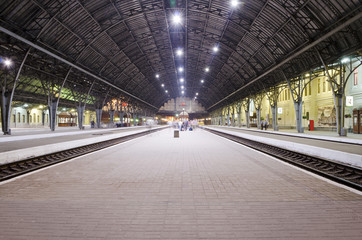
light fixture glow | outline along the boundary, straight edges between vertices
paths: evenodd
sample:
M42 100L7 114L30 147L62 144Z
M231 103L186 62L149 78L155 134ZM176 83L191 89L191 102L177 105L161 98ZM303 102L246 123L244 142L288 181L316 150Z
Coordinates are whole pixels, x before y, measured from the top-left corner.
M183 67L179 67L178 71L179 69L179 72L183 72L184 70L184 68Z
M204 80L201 80L201 83L204 83Z
M196 93L196 96L198 96L198 93Z
M184 82L184 78L181 78L180 81L182 84Z
M159 78L160 77L159 74L156 74L156 78Z
M184 89L184 86L181 86L181 89Z
M184 91L180 92L183 94L184 94Z
M350 59L346 57L347 58L343 58L341 61L341 63L347 63L351 60Z
M168 90L165 90L166 93L168 93Z
M231 4L232 7L237 7L239 5L239 1L237 0L231 0L230 4Z
M181 13L175 13L172 18L173 23L176 24L181 24L182 22L182 18L180 14Z
M182 49L178 49L176 52L177 57L178 56L182 56L183 54L183 50Z
M205 70L205 72L209 72L210 71L209 67L206 67Z
M213 51L214 53L218 52L219 48L216 46L213 47Z
M4 60L4 64L6 67L10 67L12 65L12 61L10 59L6 59Z
M162 84L160 85L163 87L166 85Z

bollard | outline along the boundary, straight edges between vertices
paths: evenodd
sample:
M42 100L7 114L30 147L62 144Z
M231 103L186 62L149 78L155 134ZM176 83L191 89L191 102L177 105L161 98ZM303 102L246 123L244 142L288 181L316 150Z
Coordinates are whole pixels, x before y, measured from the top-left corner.
M179 138L179 130L174 130L174 138Z

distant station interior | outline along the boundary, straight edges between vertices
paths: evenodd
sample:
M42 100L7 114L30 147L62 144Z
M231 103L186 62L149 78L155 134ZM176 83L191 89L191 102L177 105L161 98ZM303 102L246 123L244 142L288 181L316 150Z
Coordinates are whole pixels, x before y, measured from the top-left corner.
M0 239L165 239L169 240L184 239L279 239L361 239L362 233L362 2L358 0L189 0L70 0L66 1L10 0L0 4L0 167Z

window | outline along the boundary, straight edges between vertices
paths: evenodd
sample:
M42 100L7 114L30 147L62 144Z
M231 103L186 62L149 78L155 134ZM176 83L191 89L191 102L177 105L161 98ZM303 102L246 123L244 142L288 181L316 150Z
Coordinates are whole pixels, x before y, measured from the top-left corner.
M32 123L32 117L33 116L29 115L29 123Z
M23 119L23 123L25 123L25 115L22 115Z
M311 85L311 81L308 85L309 89L308 93L309 91L309 95L311 95L312 88Z
M323 80L323 92L326 92L326 82L327 81Z
M357 67L354 71L354 86L358 85L358 69Z
M320 86L320 79L318 79L318 94L319 94L321 89Z
M40 116L38 114L37 118L37 122L40 123Z
M17 115L13 114L13 122L16 123L16 116Z
M330 82L327 82L328 87L328 91L331 91L331 86Z
M35 124L36 122L36 114L34 112L33 116L33 120Z
M308 94L308 89L307 85L304 89L304 96L307 96Z
M18 113L18 121L20 124L21 120L21 115L22 114Z

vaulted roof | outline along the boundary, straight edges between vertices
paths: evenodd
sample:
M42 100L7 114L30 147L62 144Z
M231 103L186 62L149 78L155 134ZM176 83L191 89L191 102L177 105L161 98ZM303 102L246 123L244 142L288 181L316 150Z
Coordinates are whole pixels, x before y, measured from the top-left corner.
M326 61L333 61L346 54L355 53L361 49L361 14L362 5L360 0L240 0L238 6L232 7L230 0L121 0L13 0L3 1L0 6L1 46L18 57L19 62L30 45L24 43L24 39L32 43L34 49L31 53L34 61L26 61L27 67L38 68L46 61L49 66L45 71L52 71L61 78L67 74L70 62L92 80L86 80L72 72L70 78L78 84L96 79L98 95L106 94L106 88L110 86L115 94L121 90L157 108L161 106L171 98L182 96L182 89L185 96L192 98L198 93L198 101L208 109L250 94L283 81L277 72L283 71L289 78L321 65L317 50ZM179 13L183 20L181 25L174 25L171 18ZM60 58L55 60L42 50L46 50ZM177 49L183 49L184 53L181 57L176 54ZM212 52L215 46L219 47L218 52ZM184 72L178 71L178 67L184 67ZM208 66L209 72L204 71ZM182 84L181 78L186 79Z

